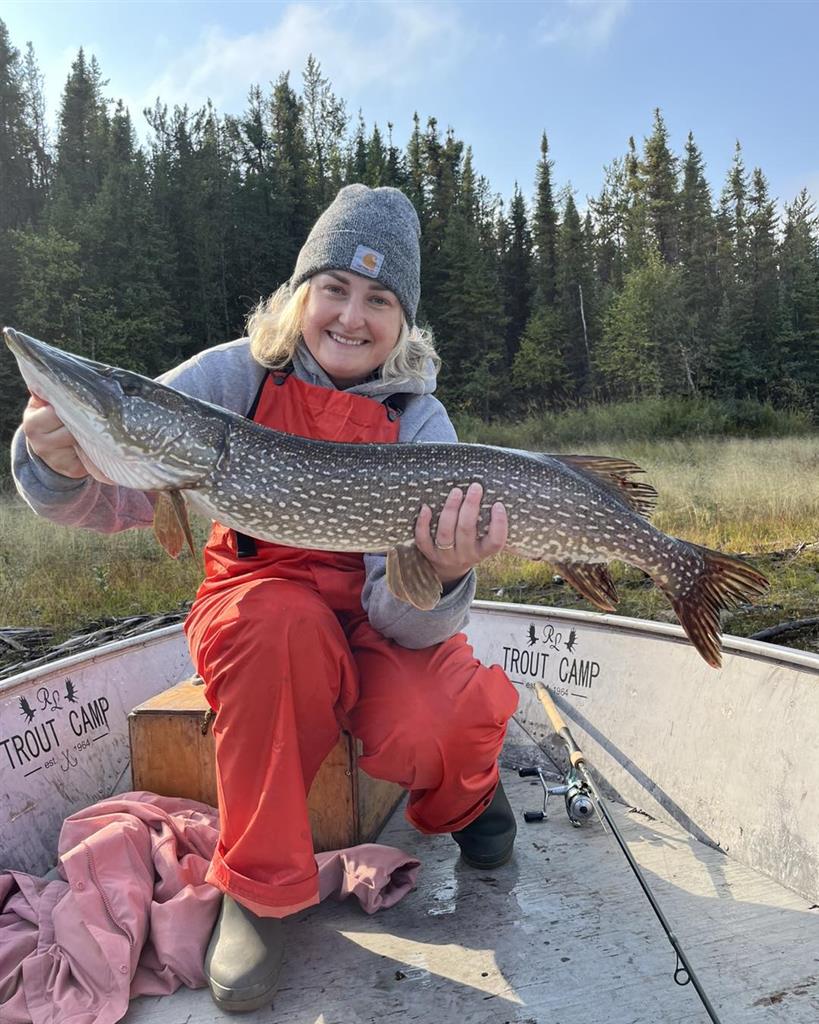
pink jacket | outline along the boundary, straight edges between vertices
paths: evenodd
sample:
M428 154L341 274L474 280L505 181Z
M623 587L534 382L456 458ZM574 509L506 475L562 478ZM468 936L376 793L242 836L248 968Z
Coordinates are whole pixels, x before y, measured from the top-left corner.
M172 994L181 984L195 989L204 985L203 960L222 894L203 880L218 836L217 812L206 804L134 791L99 803L66 818L59 840L60 871L64 879L49 881L15 871L0 873L0 1024L112 1024L124 1016L132 996ZM318 856L321 898L334 892L341 898L355 893L368 913L395 903L414 887L419 862L392 848L371 844Z

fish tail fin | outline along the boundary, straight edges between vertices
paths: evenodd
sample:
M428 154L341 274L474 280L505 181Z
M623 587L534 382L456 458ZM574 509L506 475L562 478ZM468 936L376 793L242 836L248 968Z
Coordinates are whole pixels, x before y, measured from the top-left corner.
M695 545L690 545L704 560L703 569L684 595L670 595L672 606L686 634L708 664L718 669L721 665L721 635L720 612L745 602L752 602L769 590L769 582L764 576L739 558Z

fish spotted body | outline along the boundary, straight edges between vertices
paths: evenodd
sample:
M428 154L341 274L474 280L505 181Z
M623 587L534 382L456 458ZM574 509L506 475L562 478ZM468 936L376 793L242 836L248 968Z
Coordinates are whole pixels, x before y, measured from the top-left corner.
M3 332L30 390L46 399L92 461L117 485L171 494L179 521L186 519L179 492L193 511L260 540L303 548L387 554L387 583L397 596L423 609L434 607L441 594L440 580L413 541L415 524L422 503L433 509L433 526L450 490L477 482L483 486L480 529L487 529L492 503L503 501L509 518L508 548L526 558L550 561L565 579L602 610L613 610L618 597L605 564L615 558L643 570L669 598L688 636L709 664L720 665L720 610L759 596L767 589L767 580L741 560L668 536L647 521L657 494L650 485L630 479L642 470L629 461L592 456L558 456L472 444L354 444L317 441L275 431L129 371L109 367L59 350L8 328Z

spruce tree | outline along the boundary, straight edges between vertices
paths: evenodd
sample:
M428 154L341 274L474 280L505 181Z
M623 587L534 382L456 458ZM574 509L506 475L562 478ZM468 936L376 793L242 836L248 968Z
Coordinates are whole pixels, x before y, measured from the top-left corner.
M679 228L677 172L677 160L669 149L667 129L659 109L655 109L653 131L645 141L643 158L640 168L644 181L643 191L645 198L648 219L657 251L666 262L674 263L678 260L679 239Z
M332 173L332 165L338 161L348 120L344 102L333 93L330 81L322 74L320 63L309 53L303 75L303 98L306 135L316 172L316 198L319 207L323 209L332 198L338 184Z
M367 144L365 182L374 188L386 184L387 152L377 124L375 124Z
M625 271L629 198L626 181L625 162L618 158L604 168L604 184L598 198L589 201L594 215L596 228L595 263L596 275L603 295L621 291Z
M705 177L704 163L700 152L694 141L693 134L689 133L686 144L682 187L680 195L680 221L679 252L686 323L687 346L690 354L692 373L696 388L713 390L717 382L712 377L714 371L712 349L715 325L720 305L720 297L717 264L717 237L710 189Z
M571 191L567 190L563 215L559 230L558 247L558 307L561 319L562 343L567 373L575 397L587 396L591 386L591 347L588 309L589 299L592 292L592 275L591 258L577 208Z
M781 273L781 306L780 329L776 343L781 369L781 375L774 390L774 397L783 403L801 408L809 407L819 421L819 244L816 209L806 189L802 189L792 204L785 206L785 222L779 254Z
M717 252L717 269L721 298L720 312L711 350L710 364L707 368L707 376L712 381L715 393L743 397L751 391L750 381L753 371L748 345L753 304L750 288L751 279L747 201L749 185L739 142L737 142L731 167L721 194L716 220Z
M557 231L558 215L554 200L551 176L553 164L548 155L549 151L546 133L544 132L541 139L540 150L541 154L536 173L536 193L534 211L532 219L532 242L534 251L533 270L533 281L534 289L533 302L536 307L555 305L557 290Z
M10 323L17 318L19 264L9 234L11 230L25 224L31 215L31 199L30 192L31 166L26 158L28 133L25 116L25 99L18 51L12 46L5 23L0 21L0 314Z
M500 271L507 323L505 343L507 367L511 367L532 309L532 246L525 201L517 183L515 183L509 214L508 242L505 255L500 265Z
M394 145L393 136L394 124L388 121L388 141L386 165L384 171L383 185L406 189L407 178L406 163L404 158L399 149Z
M760 399L768 399L771 380L776 376L776 362L775 339L779 325L779 297L776 236L777 220L774 203L769 196L767 182L761 170L757 167L753 172L749 200L749 247L748 288L752 303L745 348L750 356L752 371L749 378L754 396Z
M69 233L76 221L78 210L94 200L108 169L109 121L106 102L102 91L107 82L103 80L99 66L94 57L88 62L81 48L72 64L62 97L58 120L57 154L54 175L55 202L51 211L55 226Z
M442 286L440 311L434 325L443 363L441 378L443 397L456 406L487 418L508 411L508 375L504 367L504 320L503 303L498 280L488 252L481 246L478 221L478 205L471 151L466 150L459 194L445 229L440 258L448 270Z
M179 359L180 353L179 325L166 286L170 275L169 246L153 211L149 193L147 168L144 153L137 147L130 117L120 101L111 117L108 171L97 195L85 215L80 233L86 270L80 294L84 352L93 358L156 375Z

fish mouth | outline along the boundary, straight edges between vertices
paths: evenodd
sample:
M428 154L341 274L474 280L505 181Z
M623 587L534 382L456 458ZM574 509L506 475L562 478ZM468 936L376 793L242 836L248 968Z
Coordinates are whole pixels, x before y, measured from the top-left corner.
M103 364L60 350L9 327L4 327L3 332L4 340L16 359L29 390L55 405L59 405L58 395L64 395L100 416L109 416L114 410L121 391L111 377L111 368ZM53 390L56 386L57 395Z

